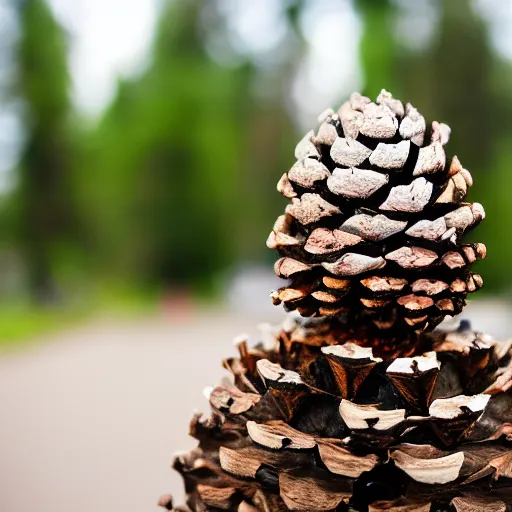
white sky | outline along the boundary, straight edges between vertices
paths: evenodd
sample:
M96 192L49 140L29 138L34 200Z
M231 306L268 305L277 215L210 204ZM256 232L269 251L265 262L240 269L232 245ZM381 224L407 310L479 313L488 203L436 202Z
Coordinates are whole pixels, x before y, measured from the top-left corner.
M92 116L98 115L111 98L115 88L117 77L137 73L145 63L158 13L158 0L48 0L57 17L65 27L70 37L70 66L73 78L75 103L81 111ZM357 73L357 49L360 27L349 0L310 0L306 15L306 35L312 44L307 61L300 71L292 93L295 102L306 107L303 113L298 113L298 120L307 123L343 92L358 86ZM278 49L283 35L282 5L272 0L223 0L225 10L231 19L229 25L235 45L257 57L259 53L269 53ZM344 47L344 52L332 52L335 47Z
M93 116L99 113L108 102L114 91L117 78L138 72L144 66L158 12L159 0L48 0L54 11L70 35L71 43L70 65L74 83L74 100L79 109ZM307 10L306 35L311 43L310 53L304 67L300 71L292 93L296 103L309 106L299 118L308 118L343 92L359 85L357 50L360 28L350 0L310 0ZM281 32L278 4L272 0L223 0L226 11L233 13L230 27L241 46L256 54L273 46L279 48ZM473 0L478 9L491 24L493 41L502 55L512 60L512 0ZM425 30L430 25L428 5L436 0L417 0L413 2L396 0L398 4L416 5L416 10L425 9Z
M337 103L345 96L361 87L361 74L358 50L362 27L350 0L308 0L301 24L302 31L309 43L308 53L302 67L299 71L293 85L292 95L297 108L297 120L305 129L313 124L319 114L329 107L337 108Z
M512 0L473 0L478 10L491 25L492 29L491 37L494 45L500 54L507 59L512 60Z
M135 73L143 66L145 62L157 16L157 0L48 0L54 11L69 34L71 43L70 66L73 78L75 104L83 111L93 115L99 113L111 97L115 89L117 78Z

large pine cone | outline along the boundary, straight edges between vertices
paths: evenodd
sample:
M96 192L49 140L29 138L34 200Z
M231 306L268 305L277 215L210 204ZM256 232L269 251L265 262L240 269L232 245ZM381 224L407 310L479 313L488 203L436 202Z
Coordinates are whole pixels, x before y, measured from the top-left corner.
M297 162L279 181L278 190L291 201L283 216L279 217L267 242L268 247L276 249L281 257L275 264L276 275L291 280L291 284L273 293L274 304L284 303L287 310L297 310L302 316L329 316L349 312L352 322L372 323L379 329L433 329L445 316L459 313L465 304L465 296L482 286L482 277L469 271L468 265L485 256L485 246L481 244L462 244L461 235L476 226L485 216L481 204L464 202L472 177L455 155L447 167L444 146L449 140L450 127L434 121L428 134L424 117L410 103L405 106L383 90L375 103L355 92L336 114L330 109L322 115L317 133L310 131L299 143L295 151Z
M196 450L176 458L174 466L184 476L189 508L194 511L272 512L290 510L313 511L373 511L504 512L512 509L512 447L508 440L512 433L512 381L511 344L497 344L488 337L473 332L464 324L456 331L423 336L424 348L428 350L424 355L383 360L374 356L371 349L348 341L337 344L329 319L289 319L270 349L261 345L249 350L245 342L239 345L240 357L225 361L224 365L234 376L234 384L215 388L209 397L213 415L208 419L193 418L190 434L200 441ZM172 510L172 499L164 496L160 505Z
M291 317L268 346L251 349L240 343L240 357L224 361L234 378L234 384L215 388L210 396L211 418L193 420L190 433L200 441L196 450L175 459L175 467L183 476L191 511L269 512L291 510L309 511L512 512L512 343L498 344L463 325L456 331L427 333L447 315L459 313L468 294L483 285L480 277L469 270L469 264L486 255L483 244L462 244L461 236L484 218L482 206L463 202L472 178L455 156L446 171L444 148L451 130L445 125L434 122L425 146L426 121L410 104L405 107L383 90L375 103L356 93L336 114L330 110L324 115L317 133L310 132L296 148L297 164L279 181L279 191L292 200L266 243L281 254L275 272L292 283L273 294L274 301L309 318ZM160 504L171 511L172 499L163 496Z

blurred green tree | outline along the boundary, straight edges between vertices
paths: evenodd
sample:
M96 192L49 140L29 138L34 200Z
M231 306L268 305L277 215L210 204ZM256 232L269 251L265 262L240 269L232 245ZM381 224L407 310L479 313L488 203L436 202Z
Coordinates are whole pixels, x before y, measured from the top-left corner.
M120 82L117 94L92 138L93 164L88 170L85 196L86 206L94 200L95 208L91 213L92 229L109 268L115 272L136 275L133 279L174 286L201 281L220 268L224 262L232 257L233 221L231 216L239 169L244 160L245 131L242 129L248 106L244 100L251 71L248 67L225 69L213 63L204 50L197 30L200 2L167 2L160 17L149 67L139 78Z
M43 0L26 0L15 4L19 16L20 36L16 65L18 73L17 95L22 99L25 136L15 192L17 220L14 231L28 270L30 288L35 297L53 297L63 260L71 252L79 252L84 237L83 224L88 235L87 258L105 275L121 282L181 287L211 283L212 277L234 262L272 259L263 242L284 203L273 190L277 177L292 164L291 152L297 137L289 115L290 87L308 49L308 38L301 32L303 14L312 3L304 0L282 0L287 26L285 59L273 68L263 57L241 52L231 64L219 63L209 45L213 28L204 21L215 10L217 30L234 46L225 9L214 9L221 2L200 0L162 2L159 20L148 65L135 77L119 81L116 95L96 126L83 124L83 132L77 132L68 96L69 80L66 59L66 38ZM509 141L512 104L508 96L512 80L511 64L498 59L489 41L489 28L474 10L471 0L456 0L438 3L438 22L428 43L415 49L395 29L405 3L394 0L354 0L363 25L360 53L365 81L365 93L375 97L383 86L398 96L411 100L431 119L447 120L454 130L449 148L473 173L478 184L476 199L484 203L492 219L504 219L512 215L507 189L510 184L507 161L512 157ZM478 230L478 237L487 241L491 252L482 270L491 289L509 287L512 279L504 278L503 271L512 255L512 244L499 235L491 219ZM10 230L10 220L2 218L2 231Z
M199 28L200 14L205 2L195 0L188 2L166 2L163 7L153 46L151 63L139 78L120 81L116 96L90 140L92 160L88 160L82 186L84 209L93 201L95 206L87 215L106 266L119 274L131 274L141 281L173 287L209 284L214 275L239 259L259 261L265 252L264 241L271 228L272 219L279 209L278 194L268 194L269 186L274 187L275 177L288 163L282 141L292 133L291 123L284 110L284 101L277 109L275 102L267 103L255 100L251 90L258 71L249 58L243 58L237 65L223 66L213 60L205 47L205 27Z
M375 98L383 88L393 92L399 98L401 93L399 81L397 75L398 42L396 41L394 27L397 10L391 0L355 0L355 6L361 18L363 27L359 50L364 82L364 94Z
M71 168L73 155L73 143L72 128L70 124L69 81L67 66L67 48L65 35L44 0L25 0L16 4L19 23L20 37L18 45L16 90L21 101L24 139L19 166L15 193L17 217L17 237L28 275L28 285L33 297L44 302L56 298L56 268L59 264L59 254L77 233Z
M415 102L430 118L448 122L453 128L449 149L458 154L463 164L466 160L477 180L488 164L491 156L491 142L495 136L499 136L494 120L498 105L491 87L494 57L489 38L489 29L482 19L474 10L470 0L455 0L440 3L440 20L431 43L422 52L403 52L404 57L398 67L406 96L413 98Z
M512 274L503 271L512 255L512 245L500 236L496 227L501 220L512 217L512 207L508 195L502 190L510 190L512 182L508 174L499 171L503 166L503 143L510 135L509 119L503 115L503 110L510 110L511 102L509 92L499 91L492 85L504 75L510 74L510 63L498 62L490 41L489 27L475 10L471 0L455 0L440 3L439 21L430 44L424 50L417 52L403 51L398 67L406 98L414 98L414 103L428 118L446 122L453 128L448 148L450 155L456 154L474 176L476 192L470 192L470 198L483 203L489 217L472 236L485 242L489 249L489 256L477 266L482 273L487 288L494 291L508 289L512 283Z

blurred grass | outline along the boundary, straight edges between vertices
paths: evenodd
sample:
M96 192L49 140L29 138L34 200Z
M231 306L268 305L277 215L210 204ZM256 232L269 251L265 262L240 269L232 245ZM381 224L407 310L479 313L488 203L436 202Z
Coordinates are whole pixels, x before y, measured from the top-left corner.
M0 306L0 350L11 349L25 343L36 335L52 332L71 325L81 320L85 319L88 315L85 311L79 311L48 308L42 309L23 302Z
M155 290L143 290L125 285L119 285L98 288L93 295L84 300L75 303L41 307L28 299L21 298L8 302L0 302L0 351L11 350L23 347L35 341L38 336L55 333L63 329L81 324L98 317L105 316L140 316L153 313L158 309L161 294Z

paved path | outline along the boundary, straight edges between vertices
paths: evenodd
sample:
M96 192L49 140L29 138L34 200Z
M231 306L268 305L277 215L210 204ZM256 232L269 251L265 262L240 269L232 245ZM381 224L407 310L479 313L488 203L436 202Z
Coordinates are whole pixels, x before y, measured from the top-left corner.
M219 362L224 356L234 353L231 343L233 337L242 331L253 333L257 320L222 314L204 313L198 316L179 320L156 318L134 321L104 321L55 336L21 353L0 357L0 512L156 512L155 502L160 494L171 491L178 498L182 497L180 479L169 468L172 452L193 447L193 441L187 437L188 421L194 408L206 409L206 401L202 395L203 386L216 383L224 374ZM482 328L487 325L497 336L512 332L508 312L489 306L478 310L476 326Z
M62 334L23 353L8 355L0 360L0 511L5 512L65 512L142 512L159 510L154 506L159 495L170 490L178 497L181 490L179 478L169 468L172 452L194 446L187 435L189 419L194 408L207 409L202 392L204 386L218 382L224 373L220 365L221 358L233 352L232 338L255 323L255 319L234 318L225 315L203 314L199 317L176 320L153 318L135 322L106 321Z

